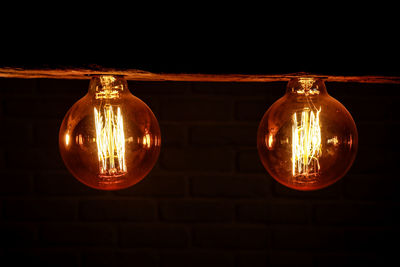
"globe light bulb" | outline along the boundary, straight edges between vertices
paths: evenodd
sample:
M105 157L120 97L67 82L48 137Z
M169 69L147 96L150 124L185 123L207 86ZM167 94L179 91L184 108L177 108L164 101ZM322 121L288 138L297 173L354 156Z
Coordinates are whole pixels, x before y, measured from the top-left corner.
M321 189L334 183L344 176L351 166L356 156L358 143L358 135L355 123L350 114L343 105L328 94L323 79L306 77L304 78L294 78L289 81L285 95L274 103L265 113L260 123L257 136L257 143L259 155L263 165L272 177L280 183L290 188L304 191Z
M129 92L126 80L122 76L104 75L96 75L91 78L88 93L71 107L65 116L59 131L59 147L62 158L69 171L81 182L93 188L105 190L116 190L129 187L139 182L148 174L155 164L159 156L161 141L160 129L157 120L149 107L143 102Z

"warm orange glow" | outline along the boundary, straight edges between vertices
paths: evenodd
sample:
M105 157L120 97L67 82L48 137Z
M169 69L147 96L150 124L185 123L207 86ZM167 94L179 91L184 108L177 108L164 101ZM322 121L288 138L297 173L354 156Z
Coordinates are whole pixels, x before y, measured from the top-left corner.
M268 137L268 139L267 143L269 148L271 148L273 144L273 136L271 133Z
M293 189L306 191L319 189L329 186L343 177L352 165L357 152L358 136L356 126L350 114L345 107L327 93L323 79L303 77L290 80L287 86L286 94L272 105L265 113L258 128L257 143L259 155L262 163L270 175L278 182Z
M99 112L96 107L94 110L95 120L97 151L98 149L99 169L100 175L105 177L110 176L119 176L126 173L127 169L125 161L125 143L123 119L121 114L121 110L117 106L117 114L114 115L113 106L109 105L105 105Z
M65 134L65 142L66 146L68 146L70 141L70 136L67 132L67 134Z
M294 177L300 176L302 177L309 178L318 176L320 169L319 158L321 154L321 131L319 117L321 109L315 113L307 108L301 112L300 121L297 120L297 113L293 113L292 140L292 173Z
M143 145L148 148L150 148L151 144L151 138L149 134L147 132L143 137Z
M156 118L148 106L129 92L126 80L121 76L100 75L92 77L88 94L73 105L66 115L60 128L59 139L60 153L65 164L74 177L83 183L93 188L104 190L117 190L129 187L139 182L151 171L159 156L161 141L160 129Z
M96 99L115 99L119 97L120 96L121 86L117 85L114 84L116 80L116 77L112 76L104 76L104 75L99 77L100 81L100 85L96 87Z
M339 143L338 137L336 136L333 137L327 140L328 145L329 144L334 144L332 145L337 146ZM350 143L352 139L353 138L350 138Z
M313 95L317 95L321 92L318 89L313 87L315 79L305 78L299 78L298 81L301 86L300 85L297 89L296 87L296 93L298 94Z

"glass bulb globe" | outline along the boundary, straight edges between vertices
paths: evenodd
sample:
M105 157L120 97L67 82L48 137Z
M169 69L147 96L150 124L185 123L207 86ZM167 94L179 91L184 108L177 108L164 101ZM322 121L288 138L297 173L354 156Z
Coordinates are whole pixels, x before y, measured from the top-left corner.
M59 132L59 147L62 158L69 171L81 182L93 188L105 190L115 190L129 187L139 182L148 174L155 164L159 156L161 141L160 129L157 120L149 107L143 102L129 92L126 80L122 76L104 75L92 76L87 94L72 106L65 116Z
M257 136L257 145L260 158L264 166L271 176L280 183L290 188L304 191L321 189L334 183L344 176L351 166L356 156L358 143L358 135L355 123L352 117L343 105L328 94L323 80L318 78L310 78L294 78L289 81L285 95L274 103L265 113L260 123Z

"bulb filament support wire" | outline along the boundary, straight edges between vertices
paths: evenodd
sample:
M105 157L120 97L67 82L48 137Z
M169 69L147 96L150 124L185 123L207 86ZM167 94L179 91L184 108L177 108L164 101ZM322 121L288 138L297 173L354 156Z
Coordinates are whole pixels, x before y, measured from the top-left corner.
M300 181L303 179L309 180L315 179L319 174L320 169L319 158L321 155L321 130L319 117L321 110L321 108L315 112L309 108L305 108L300 114L299 119L297 116L297 112L294 113L292 118L293 122L292 127L292 175Z
M127 169L125 159L125 141L123 119L121 113L120 107L113 107L111 104L107 104L98 110L95 107L94 109L96 136L99 166L99 177L117 177L126 173ZM113 112L115 108L117 112Z

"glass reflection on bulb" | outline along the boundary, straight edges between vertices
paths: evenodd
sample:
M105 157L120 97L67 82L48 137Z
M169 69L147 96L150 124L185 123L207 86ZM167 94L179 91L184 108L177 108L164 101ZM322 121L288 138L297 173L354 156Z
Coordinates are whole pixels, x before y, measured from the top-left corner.
M91 187L106 190L115 190L132 186L144 178L156 163L160 150L161 139L159 125L153 113L147 105L130 93L124 78L120 76L106 75L92 76L88 94L73 105L66 115L60 128L59 139L60 152L67 167L78 180Z
M326 90L323 80L318 78L306 77L302 78L294 78L288 82L286 94L272 105L265 114L259 125L257 140L259 155L264 166L274 179L286 186L299 190L314 190L326 187L343 177L352 165L357 151L358 137L356 126L350 114L343 105L329 95Z

